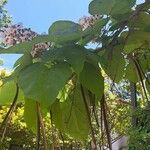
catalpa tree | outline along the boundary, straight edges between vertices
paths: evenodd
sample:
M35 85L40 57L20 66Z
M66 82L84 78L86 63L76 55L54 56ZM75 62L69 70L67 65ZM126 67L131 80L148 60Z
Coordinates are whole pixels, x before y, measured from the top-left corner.
M0 48L0 54L23 54L16 62L14 66L14 70L10 76L3 77L0 90L0 104L2 105L12 103L8 112L2 124L1 129L5 129L6 126L17 103L21 102L25 103L24 117L28 126L33 132L37 132L38 128L37 123L38 121L43 137L45 136L43 118L48 113L50 114L51 122L58 129L63 133L79 140L86 140L90 134L90 136L96 148L96 139L91 121L91 108L100 105L103 119L101 120L105 127L109 148L111 150L111 140L108 123L106 109L106 105L104 88L104 75L102 74L102 70L106 73L113 82L117 83L123 79L130 81L134 84L140 82L147 98L147 91L150 92L150 82L149 78L150 62L150 1L148 0L141 4L137 5L135 0L93 0L89 5L89 9L90 17L85 17L80 20L79 24L71 21L64 20L54 22L50 27L47 35L39 35L29 29L25 29L20 25L9 26L11 33L6 29L3 30L6 45L10 45L6 48ZM98 45L95 49L87 48L87 46L91 41ZM44 148L47 149L46 143Z

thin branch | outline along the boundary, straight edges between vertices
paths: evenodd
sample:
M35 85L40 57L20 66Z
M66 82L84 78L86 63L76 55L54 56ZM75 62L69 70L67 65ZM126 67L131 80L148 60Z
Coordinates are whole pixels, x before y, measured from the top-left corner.
M61 131L59 132L63 145L63 147L65 147L65 140L63 135ZM63 148L63 149L64 149L65 148Z
M105 101L105 97L104 94L101 100L101 108L103 112L103 119L105 127L107 137L109 148L111 150L112 150L111 138L110 133L108 122L107 118L106 105Z
M92 140L95 146L95 150L97 150L97 144L95 135L94 130L92 126L91 117L90 113L86 99L85 92L84 94L84 89L82 85L80 85L82 96L84 103L87 114L88 119L89 121L89 125L91 130Z
M96 109L95 100L96 102L95 97L96 96L89 91L88 92L89 98L92 105L92 110L96 123L98 127L99 128L100 128L100 124L99 123L97 114Z
M37 112L37 150L40 150L40 144L41 138L40 125L40 121L38 107L38 102L36 102Z
M150 85L150 83L147 76L145 74L139 61L137 60L136 59L137 65L138 65L141 72L145 78L148 84Z
M56 150L61 150L61 147L57 144L60 144L56 141L57 139L55 138L57 138L55 134L56 134L55 129L53 122L53 117L51 109L50 112L50 118L52 129L52 135L53 141L52 150L58 149Z
M137 75L138 75L142 85L142 89L143 88L146 99L148 102L148 98L145 87L143 82L142 75L141 71L138 65L138 64L134 58L132 58L133 61L137 70Z
M3 129L1 141L3 141L3 139L4 139L7 127L11 119L12 114L16 107L18 97L19 93L19 88L17 84L16 85L16 93L12 103L9 109L9 110L6 115L1 125L0 130L2 130Z
M136 109L138 104L137 103L137 94L136 83L130 82L130 86L131 98L131 102L132 110L135 111ZM138 118L132 114L132 126L135 127L138 125Z
M102 147L104 143L103 139L104 139L103 126L103 113L102 104L101 107L100 111L101 121L101 137L102 143L101 141L102 145ZM102 149L103 150L103 146Z
M43 138L44 144L43 142L44 146L44 150L48 150L47 140L46 137L46 133L44 124L43 119L41 112L40 106L38 102L37 104L37 108L39 121L41 129L41 131Z

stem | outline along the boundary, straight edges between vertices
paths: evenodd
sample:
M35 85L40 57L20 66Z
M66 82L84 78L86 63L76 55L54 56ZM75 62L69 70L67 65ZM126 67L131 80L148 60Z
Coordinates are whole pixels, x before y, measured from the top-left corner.
M89 125L91 130L92 140L95 146L95 150L97 150L97 146L96 141L94 130L92 126L91 118L90 113L86 99L83 87L84 86L80 85L82 95L85 107L87 114L88 119L89 121Z
M37 104L37 108L39 121L40 125L43 138L44 144L44 150L48 150L48 147L46 137L46 133L44 124L43 119L41 112L40 106L38 102Z
M50 113L50 118L52 129L52 135L53 141L52 150L56 150L54 149L59 150L61 150L61 147L57 144L60 144L58 142L56 133L55 128L53 124L53 116L51 110Z
M132 59L135 65L137 71L137 75L138 75L142 85L142 89L143 88L146 99L148 102L148 98L145 87L143 82L142 75L141 71L138 65L138 64L135 59Z
M62 150L65 150L65 142L63 134L60 132L59 132L62 142Z
M109 149L112 150L111 139L109 127L107 117L106 106L105 101L105 97L104 94L101 100L101 108L103 112L103 116L105 128L108 142Z
M3 129L1 141L3 141L6 131L8 125L10 121L12 114L16 107L16 103L18 98L19 92L19 88L17 84L16 85L16 93L12 103L9 109L9 110L6 115L1 125L0 130L2 130ZM4 130L3 128L4 126Z
M101 106L100 113L101 119L100 117L101 121L101 137L102 143L101 141L102 145L102 148L101 149L103 150L103 145L104 143L103 138L104 140L103 127L103 115L102 104Z
M136 89L136 84L132 82L130 82L130 86L131 96L131 102L132 110L136 110L137 106L137 102ZM132 126L135 127L136 127L138 122L136 121L138 121L137 118L137 116L136 118L133 114L132 117Z
M95 99L95 95L90 92L91 91L88 91L89 99L92 105L92 112L93 114L98 128L100 128L100 123L99 125L98 117L96 109Z
M38 102L36 102L37 110L37 150L40 150L40 142L41 138L40 129L40 121L38 107Z

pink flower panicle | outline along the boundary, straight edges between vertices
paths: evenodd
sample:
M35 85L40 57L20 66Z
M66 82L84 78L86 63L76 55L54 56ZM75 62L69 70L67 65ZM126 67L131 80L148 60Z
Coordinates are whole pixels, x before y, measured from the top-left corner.
M14 25L10 25L3 27L0 31L0 37L2 38L3 44L4 44L8 46L13 46L13 45L28 41L31 41L34 37L38 36L38 34L30 29L31 28L26 28L20 23ZM35 44L30 53L31 53L32 57L35 58L39 57L46 51L54 45L52 42L44 42L46 43L41 43ZM44 34L45 36L45 33Z
M0 36L3 40L3 43L6 45L10 46L20 43L27 41L30 41L31 40L38 35L37 33L33 31L29 28L24 28L22 24L20 22L19 24L11 25L6 26L2 28L0 32Z
M93 16L85 16L81 18L80 17L79 23L82 29L83 30L84 30L93 25L97 20L101 18L101 16L99 15L95 15Z
M47 42L43 43L39 43L35 45L34 46L32 50L31 49L31 54L33 58L37 58L42 56L45 52L54 46L55 45L51 42Z

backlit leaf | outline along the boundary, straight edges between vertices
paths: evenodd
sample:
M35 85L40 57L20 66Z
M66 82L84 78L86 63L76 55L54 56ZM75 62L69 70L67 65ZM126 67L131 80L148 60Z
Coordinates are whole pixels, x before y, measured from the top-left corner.
M64 63L65 64L58 64L51 67L53 68L47 68L44 64L38 63L31 65L25 69L20 72L18 81L20 88L22 88L25 95L28 99L31 99L39 101L41 104L49 106L55 101L57 96L59 92L65 85L71 75L71 71L68 65Z
M16 83L13 81L9 81L11 82L8 82L5 84L1 86L0 87L0 105L4 105L12 103L14 98L16 94ZM22 91L20 90L19 89L18 102L22 102L24 100L24 96Z

